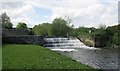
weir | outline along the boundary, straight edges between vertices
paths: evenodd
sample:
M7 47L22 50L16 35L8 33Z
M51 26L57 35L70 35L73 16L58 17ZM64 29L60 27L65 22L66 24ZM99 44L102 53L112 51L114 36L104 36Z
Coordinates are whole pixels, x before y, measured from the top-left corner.
M66 49L73 49L79 48L88 49L98 49L100 48L91 47L87 46L78 39L77 38L71 39L73 38L44 38L45 42L45 47L49 48L53 50L58 49L56 50L60 49L58 50L64 50L65 49L67 51ZM69 51L70 50L68 50L68 51Z
M78 39L77 38L71 39L73 38L44 38L45 42L45 45L43 45L47 48L51 49L52 51L56 51L62 54L63 55L65 55L72 58L73 59L79 62L90 66L96 69L117 69L119 68L118 65L119 60L118 62L118 60L120 56L118 56L119 54L118 49L109 49L90 47L87 46Z

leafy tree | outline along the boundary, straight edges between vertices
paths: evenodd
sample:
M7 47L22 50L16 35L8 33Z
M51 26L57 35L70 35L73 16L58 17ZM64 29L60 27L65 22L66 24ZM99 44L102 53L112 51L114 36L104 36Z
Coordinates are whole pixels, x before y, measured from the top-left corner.
M112 40L113 44L118 45L120 44L118 33L115 33L112 38Z
M36 35L40 34L39 33L39 25L35 25L32 30L32 32Z
M109 26L106 30L106 35L108 35L110 39L109 41L110 41L109 45L112 44L110 45L114 44L115 45L119 45L120 47L120 41L119 43L120 37L119 39L120 35L120 33L119 35L120 31L119 28L120 30L120 25L119 24L117 25L109 27L111 26Z
M19 22L16 28L17 29L28 29L27 25L25 23L21 22Z
M13 24L12 24L10 19L6 13L5 12L1 14L3 15L0 16L0 23L2 26L2 28L12 29Z
M67 36L70 28L69 26L69 22L68 22L65 20L61 18L57 18L53 20L52 25L51 31L52 35L57 36Z
M86 37L91 36L92 36L95 30L95 28L91 27L92 28L83 27L85 26L81 26L77 28L75 29L77 30L75 30L79 37L80 36L88 36Z
M78 35L79 30L78 32L78 30L74 28L70 28L69 32L68 33L69 36L77 37Z
M106 29L106 25L104 24L100 24L99 27L100 30L105 30Z
M34 26L32 32L33 30L34 34L38 35L51 36L51 24L49 23L41 23L43 24L36 25Z
M37 35L51 36L67 36L72 29L72 26L69 26L70 20L71 19L67 18L67 21L61 18L57 18L53 20L52 24L48 23L44 23L37 25L34 26L32 30L33 33Z

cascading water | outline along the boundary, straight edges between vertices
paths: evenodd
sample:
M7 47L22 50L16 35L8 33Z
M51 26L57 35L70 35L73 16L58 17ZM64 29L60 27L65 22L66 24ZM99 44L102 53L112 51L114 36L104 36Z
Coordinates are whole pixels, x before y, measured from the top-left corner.
M50 49L54 51L58 51L62 54L72 58L73 59L84 64L86 64L95 68L106 69L118 69L118 61L119 63L118 58L119 60L118 56L119 55L118 53L118 49L101 49L93 47L89 47L87 46L76 38L75 39L67 38L45 38L45 47Z
M74 38L76 39L66 38L45 38L45 44L46 42L45 47L52 49L50 50L61 51L78 51L74 49L76 48L80 48L89 49L97 49L99 48L89 47L85 45L83 45L85 44L80 41L78 40L80 39Z

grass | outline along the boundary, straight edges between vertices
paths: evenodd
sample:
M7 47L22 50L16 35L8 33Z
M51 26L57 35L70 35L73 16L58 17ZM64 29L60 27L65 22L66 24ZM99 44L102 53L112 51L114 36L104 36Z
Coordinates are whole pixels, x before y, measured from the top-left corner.
M0 71L2 70L2 46L0 42Z
M92 68L88 66L75 61L75 60L70 59L72 58L67 57L55 52L43 47L35 45L31 45L15 44L6 44L4 45L3 46L3 50L2 48L3 55L2 60L3 58L3 69L92 69Z

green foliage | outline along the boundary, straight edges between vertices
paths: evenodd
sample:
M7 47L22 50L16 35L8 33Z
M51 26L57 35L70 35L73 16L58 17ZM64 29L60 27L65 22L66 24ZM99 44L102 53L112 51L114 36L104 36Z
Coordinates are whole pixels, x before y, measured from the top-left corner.
M120 46L120 40L119 42L120 38L119 39L120 35L119 36L120 29L120 25L117 25L109 27L106 29L107 33L106 33L110 38L110 40L108 45L111 44L111 46L114 45Z
M32 30L34 33L34 34L39 35L50 36L51 34L51 24L49 23L41 23L43 24L35 25Z
M106 25L104 24L100 24L99 27L100 30L105 30L106 29Z
M76 29L72 28L71 28L68 33L69 36L77 37L78 35L78 31Z
M17 29L28 29L27 25L23 22L19 22L16 28Z
M77 32L78 36L82 37L86 37L86 38L90 37L99 38L105 40L107 43L106 47L107 46L108 47L112 47L113 45L120 46L120 37L119 39L120 35L119 32L120 34L120 25L117 25L105 28L107 27L105 25L101 25L99 28L99 29L92 28L80 27L75 30ZM91 33L88 32L91 31Z
M112 38L112 43L116 45L119 45L120 43L120 41L118 41L119 39L118 33L115 33Z
M92 28L83 27L80 27L76 28L75 32L76 31L78 36L82 36L91 37L94 35L96 29L92 27Z
M105 39L109 39L107 43L107 47L113 47L111 46L115 45L119 46L120 44L119 39L120 41L119 36L120 38L119 31L120 25L116 25L114 26L108 27L104 30L100 29L96 32L98 33L95 33L96 37L100 37L103 38L104 36Z
M55 36L67 36L70 29L69 24L67 21L61 18L58 18L54 19L54 20L52 24L51 33Z
M36 25L32 28L32 32L36 35L40 34L39 33L38 29L39 31L38 25Z
M118 32L119 29L117 28L120 28L120 25L115 25L117 26L112 26L107 28L106 30L108 35L112 36L117 32Z
M34 35L33 30L32 32L32 28L28 28L28 35Z
M11 23L10 19L6 13L5 12L1 14L3 15L0 16L0 25L2 25L2 28L12 29L13 24Z
M85 33L89 33L89 31L90 29L83 27L79 27L77 30L82 33L82 32Z
M5 69L93 69L92 68L88 66L80 63L81 62L76 62L76 61L71 59L71 58L64 56L63 56L60 54L45 48L40 46L34 45L30 45L14 44L6 44L8 45L4 45L2 49L2 56L3 54L2 59L3 59L2 64L2 68ZM94 70L90 70L92 71Z
M69 31L72 30L69 28L72 28L68 25L70 24L65 20L61 18L58 18L54 19L55 20L51 23L53 24L48 23L44 23L37 25L34 26L32 32L33 30L34 34L38 35L51 36L67 36Z

